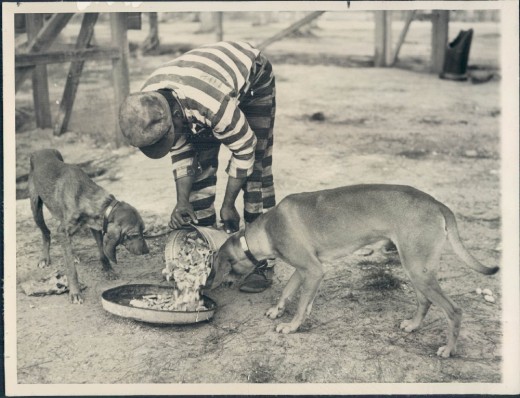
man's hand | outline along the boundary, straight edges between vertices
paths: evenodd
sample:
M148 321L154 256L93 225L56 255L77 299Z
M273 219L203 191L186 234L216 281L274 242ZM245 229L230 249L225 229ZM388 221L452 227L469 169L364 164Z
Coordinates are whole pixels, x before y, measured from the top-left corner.
M222 206L220 213L222 222L223 222L225 231L228 233L233 233L239 230L240 218L239 214L235 207L235 202L239 192L246 180L246 178L236 178L229 176L226 190Z
M191 221L197 225L198 221L192 206L189 202L184 203L178 203L173 210L170 221L169 227L173 229L178 229L185 225L189 224Z
M177 193L177 203L171 215L169 227L173 229L178 229L185 225L189 224L191 222L197 224L198 222L192 206L189 200L189 198L193 181L193 176L189 175L184 177L179 178L175 181Z
M233 233L239 230L240 218L238 211L236 210L235 206L224 206L221 208L220 215L221 219L224 225L224 229L228 234Z

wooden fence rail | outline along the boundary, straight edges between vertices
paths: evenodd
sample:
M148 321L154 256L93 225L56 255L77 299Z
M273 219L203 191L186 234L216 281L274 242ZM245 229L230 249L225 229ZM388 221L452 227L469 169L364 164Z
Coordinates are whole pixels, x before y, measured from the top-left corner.
M49 19L38 33L29 43L26 50L26 53L34 53L43 52L49 48L59 33L67 24L74 14L71 13L66 13L62 14L55 14ZM17 68L15 80L15 93L20 88L23 83L31 74L34 67L27 67L18 69Z
M74 49L59 51L53 51L40 54L41 53L29 54L16 54L15 59L15 67L18 68L30 66L62 63L76 61L99 60L107 60L120 58L120 49L113 47L103 48Z

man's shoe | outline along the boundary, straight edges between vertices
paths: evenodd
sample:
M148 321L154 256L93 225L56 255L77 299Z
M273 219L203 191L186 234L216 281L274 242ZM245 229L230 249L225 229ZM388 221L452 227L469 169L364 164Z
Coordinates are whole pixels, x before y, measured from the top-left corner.
M272 281L274 273L274 264L272 265L266 261L264 265L257 268L250 274L246 277L240 286L239 290L243 292L252 293L258 293L264 291L272 285Z

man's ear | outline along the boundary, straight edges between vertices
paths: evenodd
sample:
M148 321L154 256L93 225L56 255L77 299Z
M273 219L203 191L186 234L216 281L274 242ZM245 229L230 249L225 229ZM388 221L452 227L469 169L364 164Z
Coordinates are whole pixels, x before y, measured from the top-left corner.
M113 263L117 264L116 249L117 245L121 242L122 234L121 228L113 223L109 223L106 234L105 234L103 242L103 250L105 254Z

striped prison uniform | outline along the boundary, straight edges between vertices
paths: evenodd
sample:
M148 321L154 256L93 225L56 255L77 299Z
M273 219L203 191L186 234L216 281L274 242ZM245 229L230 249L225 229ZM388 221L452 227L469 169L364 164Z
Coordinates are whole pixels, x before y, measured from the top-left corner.
M229 148L232 155L226 170L229 176L246 179L243 189L244 209L244 221L251 222L264 212L275 205L275 196L272 171L273 129L275 117L275 81L271 64L264 55L247 43L227 41L205 46L192 50L158 68L146 81L141 91L171 90L183 109L185 119L188 125L188 131L174 143L170 151L175 179L191 175L195 176L189 200L201 225L206 226L216 224L215 201L219 149L221 143Z

